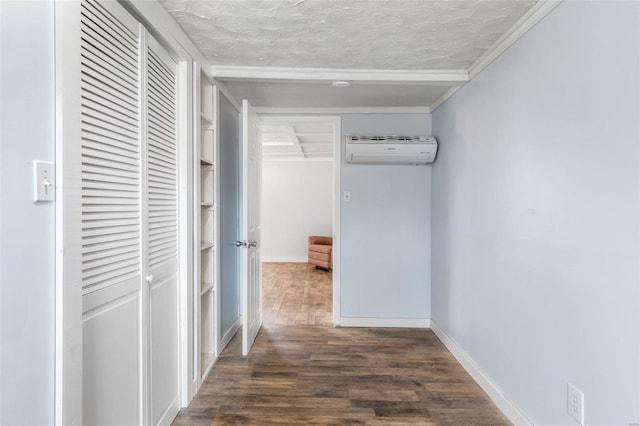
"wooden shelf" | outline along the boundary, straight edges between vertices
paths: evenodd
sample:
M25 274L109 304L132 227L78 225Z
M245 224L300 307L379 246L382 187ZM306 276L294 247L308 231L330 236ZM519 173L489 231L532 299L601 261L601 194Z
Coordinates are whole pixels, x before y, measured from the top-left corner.
M218 198L218 179L215 165L218 136L215 130L218 118L217 111L217 90L211 80L202 69L200 73L199 96L199 111L195 111L196 129L198 136L197 145L193 148L197 151L194 160L194 168L200 166L200 179L196 179L197 190L200 207L197 226L198 232L197 243L201 249L199 255L194 256L197 262L196 269L200 286L195 295L200 307L196 325L199 334L194 351L199 354L200 376L199 385L210 370L216 359L217 346L218 296L216 289L219 277L218 267L219 255L217 251L218 225L217 213L214 207Z

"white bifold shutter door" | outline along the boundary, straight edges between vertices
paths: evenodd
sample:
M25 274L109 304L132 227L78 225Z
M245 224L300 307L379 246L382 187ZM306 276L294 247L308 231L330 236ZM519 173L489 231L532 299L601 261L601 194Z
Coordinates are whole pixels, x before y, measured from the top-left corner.
M84 1L82 5L82 42L81 46L82 90L81 110L82 188L81 213L82 223L83 353L83 423L89 425L138 424L141 417L140 385L141 377L141 298L142 269L141 158L139 24L115 4Z
M115 1L98 2L85 0L82 4L81 77L81 216L83 320L82 366L83 382L83 425L161 424L170 422L178 409L178 380L177 197L177 65L160 45L148 35L137 21Z
M147 74L146 167L146 198L147 216L146 225L148 242L147 261L147 279L149 299L149 327L151 420L154 425L172 421L178 409L179 369L177 260L178 262L177 202L177 65L160 45L148 36L146 63Z

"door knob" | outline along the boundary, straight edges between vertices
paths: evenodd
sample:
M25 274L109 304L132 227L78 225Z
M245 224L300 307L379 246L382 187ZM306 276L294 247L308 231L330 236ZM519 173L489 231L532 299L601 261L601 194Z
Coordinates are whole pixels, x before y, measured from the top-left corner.
M148 274L150 275L147 275L145 279L146 279L146 282L150 284L152 283L154 278L153 274Z
M246 241L242 241L238 240L235 242L235 246L238 247L247 247L247 245L248 245Z

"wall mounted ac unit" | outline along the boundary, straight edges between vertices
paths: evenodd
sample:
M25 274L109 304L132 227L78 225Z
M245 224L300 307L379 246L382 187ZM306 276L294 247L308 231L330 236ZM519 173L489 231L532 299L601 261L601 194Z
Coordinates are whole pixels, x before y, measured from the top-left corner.
M435 159L437 151L437 140L432 136L368 136L346 135L346 161L350 163L391 164L423 164L432 163Z

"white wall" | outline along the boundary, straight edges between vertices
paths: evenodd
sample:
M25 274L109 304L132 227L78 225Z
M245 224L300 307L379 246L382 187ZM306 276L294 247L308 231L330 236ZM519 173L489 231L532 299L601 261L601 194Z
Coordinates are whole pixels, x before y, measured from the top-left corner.
M566 413L566 382L574 384L585 392L585 418L588 425L626 425L640 422L639 249L639 53L640 3L630 2L564 2L474 80L433 113L434 132L441 145L433 171L433 275L433 319L537 425L574 425Z
M262 256L264 261L293 261L306 262L308 251L308 237L312 235L333 236L332 210L333 206L333 163L329 161L325 162L307 161L273 161L265 160L263 164L262 193L263 197L262 208Z
M54 247L54 204L35 205L32 200L32 159L54 161L54 27L53 1L0 1L0 138L1 142L0 173L0 425L53 425L54 373Z
M414 135L431 134L431 116L427 114L365 114L365 115L342 115L342 154L341 185L342 191L351 191L353 201L341 204L341 316L354 318L425 319L430 318L430 248L431 166L349 164L344 161L345 134L405 134Z

